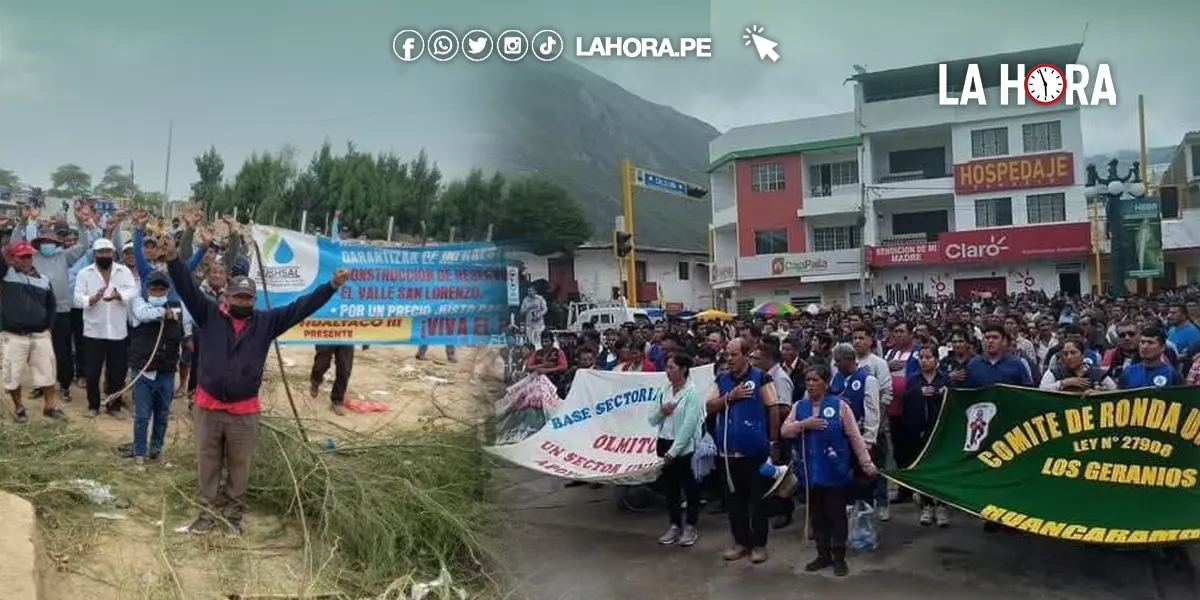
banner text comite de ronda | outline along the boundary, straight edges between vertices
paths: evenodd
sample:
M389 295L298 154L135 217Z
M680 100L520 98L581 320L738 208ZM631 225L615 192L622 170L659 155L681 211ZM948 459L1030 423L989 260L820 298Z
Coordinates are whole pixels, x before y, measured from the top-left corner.
M330 302L311 317L279 337L281 344L402 344L465 345L483 343L504 332L509 309L506 304L507 277L503 252L495 245L478 243L428 246L420 248L385 248L349 241L337 243L327 239L291 231L255 227L255 237L269 247L287 243L290 251L277 261L278 252L264 257L267 295L273 307L292 301L330 279L338 267L349 269L349 279Z
M904 485L1010 527L1049 537L1105 544L1161 544L1200 539L1200 398L1193 388L1152 388L1114 392L1082 397L1004 386L978 390L953 390L947 395L938 425L919 460L909 468L890 471L886 475Z

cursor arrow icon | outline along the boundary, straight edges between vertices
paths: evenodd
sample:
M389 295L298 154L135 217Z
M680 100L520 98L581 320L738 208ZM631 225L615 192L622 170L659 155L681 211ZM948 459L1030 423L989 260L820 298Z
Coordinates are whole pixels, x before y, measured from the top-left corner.
M746 28L743 37L745 46L753 45L761 60L769 60L776 63L780 58L779 54L776 50L778 43L763 36L764 27L757 25Z

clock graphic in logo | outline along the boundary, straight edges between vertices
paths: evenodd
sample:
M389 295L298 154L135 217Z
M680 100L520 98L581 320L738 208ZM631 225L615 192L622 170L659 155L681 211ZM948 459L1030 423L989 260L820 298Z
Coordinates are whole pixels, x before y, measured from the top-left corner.
M1033 68L1027 75L1025 81L1025 88L1028 96L1035 103L1041 105L1050 105L1056 103L1064 96L1065 88L1065 78L1062 71L1056 66L1048 64L1042 64Z

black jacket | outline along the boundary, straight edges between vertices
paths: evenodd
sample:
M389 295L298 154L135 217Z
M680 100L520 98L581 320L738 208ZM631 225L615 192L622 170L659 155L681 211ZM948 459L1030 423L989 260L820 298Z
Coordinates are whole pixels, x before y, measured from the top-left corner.
M183 323L178 319L145 322L131 329L129 335L128 362L132 368L140 370L142 366L146 365L145 371L160 373L174 373L179 365L180 348L184 335ZM155 340L159 340L157 352L154 351ZM147 365L152 353L154 354L153 361ZM160 326L162 330L162 335L159 339Z
M50 279L34 270L27 274L10 267L2 256L0 256L0 307L0 330L13 334L26 335L48 331L52 328L56 318L57 306Z
M199 362L198 386L211 396L223 402L236 402L258 396L262 381L266 359L275 339L317 311L333 297L336 288L329 284L322 284L312 293L301 297L289 304L267 310L257 310L249 317L240 333L235 333L232 320L222 307L200 292L185 264L176 258L166 264L174 287L199 329L195 334L201 354Z

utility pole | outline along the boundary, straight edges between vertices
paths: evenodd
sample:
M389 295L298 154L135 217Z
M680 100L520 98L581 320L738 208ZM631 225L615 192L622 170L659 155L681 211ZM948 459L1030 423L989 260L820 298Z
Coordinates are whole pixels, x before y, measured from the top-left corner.
M620 160L624 229L627 233L634 234L633 186L633 167L631 161L625 157ZM636 275L636 251L632 247L625 257L626 285L626 301L629 306L636 307L638 303L638 293ZM633 242L636 246L636 237Z
M709 192L707 188L662 175L634 166L628 158L621 158L620 163L623 212L625 233L634 236L634 219L633 190L634 186L658 191L698 201L706 197ZM638 299L636 263L636 237L630 237L629 249L624 257L627 261L625 268L627 280L626 293L629 306L637 306ZM614 245L619 236L614 234Z
M173 119L169 123L167 146L166 153L166 161L162 205L162 214L165 216L167 212L168 201L169 197L169 184L171 165L171 155L173 139Z

